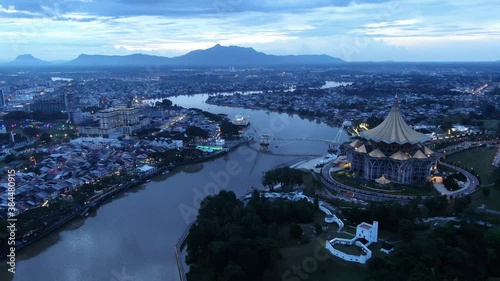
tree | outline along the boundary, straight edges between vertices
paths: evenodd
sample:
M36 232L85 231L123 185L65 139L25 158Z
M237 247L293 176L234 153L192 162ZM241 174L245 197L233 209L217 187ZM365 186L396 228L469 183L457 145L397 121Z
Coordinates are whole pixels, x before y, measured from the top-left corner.
M27 112L23 111L13 111L8 113L2 118L5 120L9 122L17 122L30 118L31 115Z
M60 112L62 111L48 111L38 110L33 112L32 113L32 118L35 120L43 122L54 121L59 120L63 120L67 118L67 114Z
M17 159L16 155L12 154L8 154L5 158L4 161L5 163L9 163L17 160Z
M284 168L279 168L268 171L264 175L262 179L263 185L268 187L272 190L275 185L280 184L282 185L282 190L291 189L294 185L298 185L303 184L303 174L300 170L287 167L282 167Z
M495 169L493 173L493 176L495 184L495 188L500 188L500 167L499 167L495 168Z
M220 125L221 134L224 136L230 136L239 135L239 130L241 129L237 126L228 121L222 121Z
M186 129L185 133L190 137L196 137L207 138L208 136L208 132L196 126L190 126Z
M40 130L36 128L30 127L26 127L28 128L23 128L23 132L27 137L32 138L36 136L36 135L40 133Z
M45 133L42 133L40 137L40 141L47 143L50 143L52 140L52 138L49 133L43 132Z
M156 102L155 105L155 106L164 108L169 107L173 106L172 105L172 101L168 99L164 99L160 102Z
M488 197L490 195L490 191L489 187L484 187L482 190L483 195L486 197Z
M440 196L436 197L431 197L427 198L424 200L424 204L427 208L429 211L429 215L433 216L437 216L444 215L445 212L448 204L446 196Z
M496 110L495 106L492 104L487 104L484 108L482 112L484 117L488 119L493 118L491 117L495 114Z
M459 214L460 213L461 213L467 208L470 203L470 200L466 197L459 197L455 199L453 205L454 211Z
M223 275L222 278L223 281L243 281L247 280L247 277L245 273L239 265L232 264L228 264L224 269Z
M292 238L296 239L300 239L302 237L303 231L303 230L300 225L296 224L290 224L289 229L289 234L290 234Z
M443 181L443 184L447 190L454 191L454 190L458 190L460 188L455 178L451 176L447 176Z
M366 122L367 123L369 128L374 128L383 122L384 120L373 115L369 117Z
M415 234L414 232L415 230L415 226L413 222L407 219L403 219L399 221L399 227L398 231L400 236L403 241L410 241L414 238Z
M306 235L302 235L300 239L300 243L302 244L306 244L310 243L310 240L308 236Z
M440 128L447 133L449 129L450 130L453 126L453 122L451 121L446 121L441 124Z
M270 189L270 191L274 191L274 186L276 186L280 181L278 175L278 173L276 169L268 171L267 171L262 178L262 184Z
M321 234L323 230L321 225L318 223L316 223L315 226L315 231L317 235Z
M278 224L287 223L293 219L301 222L300 215L309 213L301 207L306 206L313 211L312 203L304 202L282 201L274 202L260 198L258 192L254 193L253 199L247 204L243 204L234 193L223 190L216 195L208 196L201 202L196 222L189 231L187 238L187 253L186 262L191 266L207 272L213 272L215 280L262 280L264 272L268 269L273 268L275 259L279 257L279 244L275 238L279 228ZM279 221L281 215L284 221Z

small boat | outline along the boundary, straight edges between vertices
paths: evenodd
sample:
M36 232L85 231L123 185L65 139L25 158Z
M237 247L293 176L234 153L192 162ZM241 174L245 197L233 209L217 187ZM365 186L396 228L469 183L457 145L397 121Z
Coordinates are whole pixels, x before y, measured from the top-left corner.
M249 125L250 123L248 119L248 116L245 116L241 114L239 114L235 116L234 119L231 120L231 123L237 126L245 127Z

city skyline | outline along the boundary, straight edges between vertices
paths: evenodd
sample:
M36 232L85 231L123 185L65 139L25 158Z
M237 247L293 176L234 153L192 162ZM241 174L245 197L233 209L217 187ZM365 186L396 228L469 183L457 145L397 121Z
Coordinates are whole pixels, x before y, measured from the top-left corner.
M249 47L268 54L282 55L309 54L324 54L350 61L495 61L500 59L500 23L494 19L498 5L493 1L468 2L464 1L381 1L377 0L361 1L334 1L316 0L305 3L293 0L279 1L262 0L256 1L230 0L198 1L172 1L167 4L160 0L136 1L124 0L103 1L97 0L67 0L30 2L7 0L0 5L0 23L3 27L0 36L5 39L0 43L0 61L9 61L22 54L29 54L46 61L74 59L80 54L123 55L139 53L172 57L182 55L193 50L210 48L216 44Z

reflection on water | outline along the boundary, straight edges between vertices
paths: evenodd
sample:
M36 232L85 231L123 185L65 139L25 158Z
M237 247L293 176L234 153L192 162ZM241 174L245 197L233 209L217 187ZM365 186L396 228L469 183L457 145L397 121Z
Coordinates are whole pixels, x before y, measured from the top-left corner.
M18 253L16 273L13 277L8 273L5 261L0 261L0 280L17 281L45 280L64 281L98 281L119 280L117 275L137 276L136 280L160 281L167 280L179 280L173 248L189 223L195 219L200 202L205 196L216 193L221 189L232 190L240 197L248 192L251 186L262 187L261 181L262 173L280 164L297 160L302 155L318 155L325 154L329 144L321 141L308 141L296 139L331 139L336 135L337 130L311 120L302 119L295 115L280 114L258 110L251 110L210 105L210 111L214 113L224 113L231 117L242 112L250 116L252 127L259 133L269 133L278 138L283 138L287 140L271 140L270 151L266 153L259 153L259 143L252 144L251 148L244 146L228 154L226 158L218 158L203 163L199 170L190 173L183 171L183 167L176 168L166 175L161 175L150 182L133 188L100 207L95 215L76 220ZM196 96L171 98L173 102L184 107L197 107L207 111L209 105L203 103L208 95L194 95Z
M194 173L199 171L203 169L203 164L199 163L196 164L186 165L183 169L184 172L190 173Z

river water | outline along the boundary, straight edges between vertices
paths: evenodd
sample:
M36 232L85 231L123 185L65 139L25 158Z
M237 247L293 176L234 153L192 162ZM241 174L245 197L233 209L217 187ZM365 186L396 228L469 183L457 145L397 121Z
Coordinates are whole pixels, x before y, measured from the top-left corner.
M189 108L194 107L216 113L224 113L231 117L241 113L248 116L253 126L248 132L267 133L276 138L296 139L300 138L315 139L311 141L291 140L271 141L268 153L260 153L258 142L249 146L243 146L224 157L205 162L202 169L194 173L185 172L180 168L119 196L103 206L88 217L75 220L53 233L17 253L16 274L7 273L6 259L0 263L0 281L139 281L143 280L154 281L179 280L174 250L174 246L190 222L194 220L201 199L222 189L232 190L239 196L246 194L252 185L260 188L262 173L280 164L295 161L305 156L322 155L326 154L327 144L316 139L333 139L337 133L337 129L312 120L302 119L295 115L280 114L259 110L253 110L215 106L204 103L208 95L199 94L171 98L174 104ZM344 132L342 140L348 139Z

